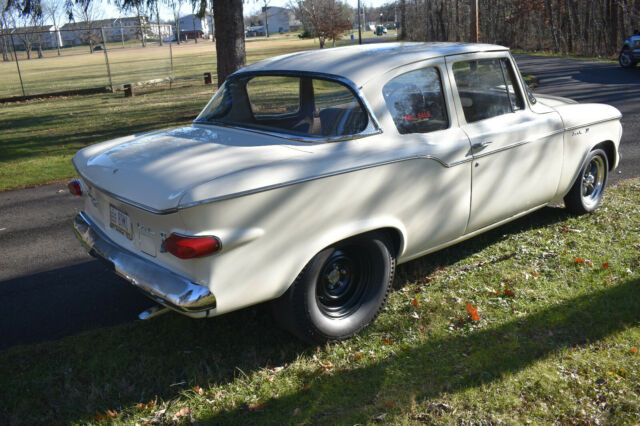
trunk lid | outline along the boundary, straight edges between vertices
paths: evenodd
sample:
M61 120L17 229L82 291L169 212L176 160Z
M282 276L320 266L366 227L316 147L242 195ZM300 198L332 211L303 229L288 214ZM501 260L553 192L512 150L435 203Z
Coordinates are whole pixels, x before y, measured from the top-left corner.
M74 156L73 163L80 175L91 184L123 201L154 212L166 212L177 208L183 195L190 189L221 176L232 174L237 175L244 170L264 168L270 164L290 160L295 157L310 155L301 142L298 147L277 137L228 128L200 125L192 125L118 139L90 146L80 151Z

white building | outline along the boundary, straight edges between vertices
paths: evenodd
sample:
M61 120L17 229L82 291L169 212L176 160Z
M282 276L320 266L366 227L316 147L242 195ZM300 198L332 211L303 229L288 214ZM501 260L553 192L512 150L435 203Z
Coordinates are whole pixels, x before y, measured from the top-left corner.
M67 46L85 44L89 44L89 39L93 40L94 44L102 42L102 30L104 30L105 37L107 42L122 42L133 39L156 39L160 36L164 39L171 37L173 33L171 24L159 24L150 23L147 17L142 16L141 18L135 17L125 17L84 22L77 22L65 24L61 29L63 43Z
M203 18L201 18L194 14L190 14L179 18L179 26L180 34L182 39L207 38L212 39L214 35L214 28L213 17L208 14Z
M52 25L46 25L44 26L35 26L12 28L2 30L3 35L12 34L13 42L17 50L25 50L29 47L32 49L52 49L63 46L63 42L60 31L58 28Z
M279 7L267 7L266 22L269 34L280 33L298 30L301 26L301 23L295 18L295 14L291 9ZM262 11L262 15L264 16L265 9L263 6Z

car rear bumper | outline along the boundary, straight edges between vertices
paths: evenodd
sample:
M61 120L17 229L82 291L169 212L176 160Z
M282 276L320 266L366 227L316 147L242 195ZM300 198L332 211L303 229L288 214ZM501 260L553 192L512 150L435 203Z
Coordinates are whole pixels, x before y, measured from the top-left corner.
M210 311L216 307L216 298L206 287L194 283L187 279L140 256L118 246L99 229L84 212L80 212L75 217L73 226L76 236L82 243L92 256L103 259L113 265L116 273L131 283L154 301L178 312L194 317L205 317L210 315Z

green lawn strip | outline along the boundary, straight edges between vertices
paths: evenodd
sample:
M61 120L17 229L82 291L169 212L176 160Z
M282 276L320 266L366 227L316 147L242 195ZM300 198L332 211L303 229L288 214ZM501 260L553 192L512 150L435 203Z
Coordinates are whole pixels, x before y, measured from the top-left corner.
M0 417L11 423L39 423L52 419L62 423L112 422L122 424L195 420L204 423L370 423L378 420L391 423L585 423L636 424L640 416L640 249L640 179L634 179L609 188L602 207L593 215L572 218L561 208L546 208L529 216L458 245L400 266L387 308L371 328L348 341L310 349L275 327L264 305L208 320L192 320L173 313L153 320L92 331L52 342L13 348L0 353ZM478 311L479 321L472 321L466 303Z

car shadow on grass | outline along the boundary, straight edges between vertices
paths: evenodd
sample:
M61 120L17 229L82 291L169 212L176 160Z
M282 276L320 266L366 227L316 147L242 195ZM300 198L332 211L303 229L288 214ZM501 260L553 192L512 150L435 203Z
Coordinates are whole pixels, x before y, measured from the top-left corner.
M293 423L332 423L336 418L345 423L369 423L382 414L395 411L393 407L429 406L430 402L448 394L456 393L492 383L542 360L560 350L599 340L637 324L640 301L640 279L635 279L551 306L536 313L498 326L465 333L461 332L442 338L429 340L423 345L395 348L395 353L365 367L334 371L330 375L316 369L301 380L306 384L299 392L267 400L258 412L241 407L212 416L197 418L198 422L221 424L242 424L266 421L273 424ZM445 407L433 403L434 409L429 421L434 421Z
M194 320L172 313L147 322L133 322L115 327L92 330L54 342L12 348L0 354L0 413L10 420L15 412L23 422L54 418L64 421L87 421L97 412L129 407L159 397L166 400L193 386L223 385L265 367L286 365L311 349L277 328L264 304L208 320ZM495 380L503 371L515 371L566 344L573 344L590 337L598 338L619 328L619 323L629 315L622 307L623 299L620 306L611 307L615 314L592 330L574 331L576 317L590 315L589 310L576 311L574 303L551 308L547 314L539 313L521 323L515 323L465 336L430 342L427 347L411 348L400 355L363 369L338 373L331 377L308 377L312 389L269 402L270 421L288 421L289 414L297 407L309 407L317 397L328 414L337 414L351 405L368 407L382 389L386 374L392 371L408 375L408 379L422 377L420 382L409 381L408 393L428 398L454 386ZM504 236L564 221L567 217L564 208L545 208L531 215L447 249L400 266L398 275L401 282L415 282L439 267L452 264L501 240ZM215 422L250 420L241 409L208 419ZM446 363L428 364L444 351L451 354ZM474 351L473 364L468 366L459 354ZM324 414L310 410L308 420L321 422ZM510 350L513 339L525 341L521 348ZM59 316L72 315L71 309L57 309ZM559 330L551 337L545 333L550 328ZM591 306L591 298L575 302ZM551 324L549 318L567 318ZM118 304L117 295L107 303ZM329 388L338 394L329 398ZM105 308L97 304L93 309L100 310Z

